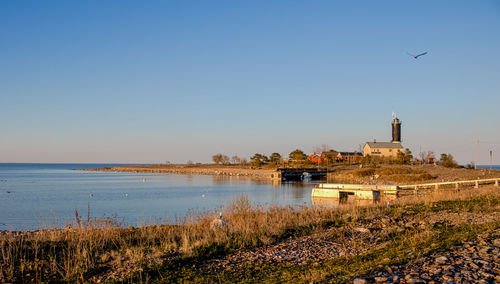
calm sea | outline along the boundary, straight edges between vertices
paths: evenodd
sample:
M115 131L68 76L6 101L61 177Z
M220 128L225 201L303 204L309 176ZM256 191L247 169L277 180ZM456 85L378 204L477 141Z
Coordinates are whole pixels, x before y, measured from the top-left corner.
M91 217L111 217L116 216L126 224L134 226L149 223L151 219L173 219L184 216L191 210L213 210L227 204L242 194L247 195L253 203L267 206L271 204L286 205L311 205L311 184L286 184L274 186L266 182L253 181L248 179L222 178L213 176L125 173L93 172L73 170L78 169L117 166L106 164L22 164L0 163L0 230L29 230L53 226L62 227L75 219L75 207L83 218L87 218L89 205Z
M483 168L490 169L490 166L493 170L494 169L500 170L500 165L491 165L493 166L487 165L480 165L476 166L479 168Z

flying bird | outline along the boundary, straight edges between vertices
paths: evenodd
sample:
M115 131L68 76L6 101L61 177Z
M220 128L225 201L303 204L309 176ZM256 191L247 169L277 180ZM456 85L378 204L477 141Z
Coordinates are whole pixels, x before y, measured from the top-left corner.
M408 53L407 54L411 56L415 59L418 59L418 57L422 56L427 54L427 52L422 53L417 55L415 55Z

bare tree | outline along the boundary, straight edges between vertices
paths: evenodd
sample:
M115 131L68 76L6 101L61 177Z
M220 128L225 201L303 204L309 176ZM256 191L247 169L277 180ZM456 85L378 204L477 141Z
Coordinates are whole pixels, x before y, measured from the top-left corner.
M231 157L231 163L234 164L239 164L241 163L241 159L236 155L235 155Z
M228 156L226 155L222 155L222 164L226 165L230 163L230 160Z
M219 153L219 154L214 155L213 154L212 159L215 164L221 164L223 161L223 155Z
M330 151L330 146L326 144L321 144L323 145L313 147L313 152L316 153L326 152Z
M364 151L364 144L359 144L358 147L357 151L360 153L363 153Z

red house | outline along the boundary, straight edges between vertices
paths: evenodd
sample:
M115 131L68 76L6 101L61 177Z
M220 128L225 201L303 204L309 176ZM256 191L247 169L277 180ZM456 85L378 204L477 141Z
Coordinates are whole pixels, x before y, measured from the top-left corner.
M323 154L324 153L317 154L315 153L310 155L309 154L308 158L311 162L316 163L323 163L325 162L325 158Z

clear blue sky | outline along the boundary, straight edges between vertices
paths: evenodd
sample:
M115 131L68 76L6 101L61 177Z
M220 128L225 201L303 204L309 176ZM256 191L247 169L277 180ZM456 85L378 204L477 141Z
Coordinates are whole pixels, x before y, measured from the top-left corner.
M367 140L389 141L391 113L395 111L403 122L403 145L418 154L418 149L452 153L461 164L474 160L475 140L489 141L480 145L480 163L489 163L489 150L493 150L496 164L500 161L500 1L330 1L0 1L0 162L115 162L142 163L208 161L217 153L247 157L255 153L269 154L276 151L285 155L297 148L310 153L315 145L328 144L335 150L354 151ZM429 52L416 61L405 53Z

